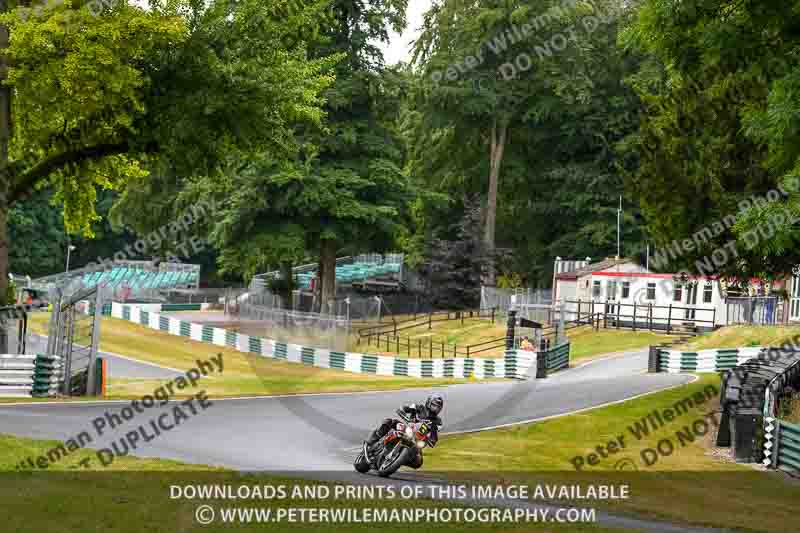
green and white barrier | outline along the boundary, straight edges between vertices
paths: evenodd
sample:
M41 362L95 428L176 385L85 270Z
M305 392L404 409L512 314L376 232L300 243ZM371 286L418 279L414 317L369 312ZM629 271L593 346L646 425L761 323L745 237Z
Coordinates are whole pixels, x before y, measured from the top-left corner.
M310 366L386 376L404 376L422 378L502 378L527 379L536 377L537 353L521 350L508 350L503 358L406 359L398 357L334 351L279 342L271 339L255 337L216 327L181 320L144 309L134 304L121 304L115 302L112 307L112 316L173 335L186 337L198 341L231 348L238 351ZM568 363L569 349L567 344L566 358Z
M31 395L35 397L48 397L56 394L63 378L63 372L62 359L57 356L48 356L40 354L35 357L35 367L33 375L33 383L31 391Z
M765 458L763 462L763 466L782 470L793 475L800 475L800 425L790 423L774 418L765 418L764 451Z
M158 313L165 312L196 311L203 311L207 310L211 307L212 303L193 303L173 304L151 303L144 303L142 304L129 304L129 308L135 306L142 310ZM94 314L94 302L83 300L80 304L80 310L85 314ZM108 316L112 315L113 303L105 303L101 311L101 315Z
M551 349L546 352L546 362L548 374L554 372L564 369L569 367L570 345L568 342Z
M765 348L761 347L743 347L745 348L711 349L695 351L685 351L658 349L658 371L671 373L692 372L702 373L707 372L719 372L731 369L751 359L758 357L764 352Z

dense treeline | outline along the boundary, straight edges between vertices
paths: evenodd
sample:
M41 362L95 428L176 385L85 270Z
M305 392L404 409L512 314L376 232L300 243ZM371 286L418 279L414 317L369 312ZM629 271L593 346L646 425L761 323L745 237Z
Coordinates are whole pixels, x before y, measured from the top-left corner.
M206 257L224 274L245 279L268 268L288 271L299 262L319 262L321 301L331 299L336 256L371 251L405 250L410 263L449 279L481 277L486 283L548 286L554 257L601 258L617 254L617 209L622 203L622 255L643 258L648 243L658 255L657 268L698 270L712 255L715 270L740 276L785 273L797 260L798 168L800 87L796 1L556 0L433 0L408 64L386 66L380 44L405 27L408 0L218 0L201 5L195 2L153 3L148 10L124 1L95 17L84 8L59 5L28 18L10 10L2 20L10 29L9 43L0 43L11 63L0 97L9 110L7 122L0 112L0 134L8 132L0 201L0 238L11 239L11 271L38 274L61 269L67 232L74 239L99 237L98 246L84 243L77 261L86 261L158 228L199 202L216 205L215 212L191 228L212 246ZM498 262L474 262L481 272L447 275L437 243L449 243L448 250L477 249ZM749 201L772 190L781 192L771 203ZM481 235L464 236L466 218ZM164 242L158 252L167 254L176 243ZM6 249L0 256L0 270L7 270ZM673 245L686 239L698 241L691 247ZM60 221L50 203L64 207ZM30 243L39 226L42 241Z

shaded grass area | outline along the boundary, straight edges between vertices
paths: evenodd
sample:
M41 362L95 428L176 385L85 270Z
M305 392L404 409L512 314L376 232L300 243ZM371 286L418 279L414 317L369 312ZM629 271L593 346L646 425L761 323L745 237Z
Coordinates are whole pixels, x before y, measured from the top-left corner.
M791 325L789 326L728 326L698 337L686 346L690 349L736 348L741 347L768 346L776 346L800 336L800 326Z
M137 533L142 532L174 532L231 531L370 532L385 528L395 528L398 524L340 523L336 524L308 523L221 524L219 520L219 508L271 508L274 514L280 508L379 508L386 509L451 507L455 504L427 500L315 498L301 496L295 499L197 500L171 497L173 486L221 485L258 487L283 485L290 496L295 487L302 489L323 483L266 475L244 475L220 469L163 460L122 457L101 471L75 471L79 460L92 452L81 450L53 467L59 471L37 472L0 472L0 501L4 502L4 531L40 533L91 532ZM444 532L457 531L476 532L571 531L602 532L631 531L600 527L590 524L485 524L451 523L406 524L402 527L421 527L425 531ZM9 470L25 457L40 455L56 445L56 441L40 441L0 435L0 470ZM208 504L216 509L218 520L210 525L200 525L195 518L196 507Z
M289 394L323 392L347 392L377 390L389 390L413 387L428 387L463 382L467 380L406 378L360 374L319 368L276 360L239 352L230 348L217 346L153 330L117 318L103 317L101 327L100 350L122 354L140 360L186 371L195 366L198 360L206 361L222 352L224 363L224 372L201 380L201 385L209 395L222 396ZM112 398L124 398L149 393L168 380L141 380L111 379L107 395ZM49 315L41 313L31 315L29 326L32 332L45 334Z
M781 474L757 471L752 466L738 465L723 457L727 452L713 447L718 417L708 418L708 414L717 411L720 382L718 375L706 375L694 383L622 403L539 423L486 432L444 437L439 447L428 452L426 459L435 469L449 472L451 477L478 480L501 480L508 482L628 483L634 496L630 499L606 503L610 509L686 523L758 531L791 531L800 501L800 485ZM670 422L637 438L635 424L654 412L686 405L685 398L706 398L703 402L696 401ZM672 453L661 456L651 465L653 454L642 450L655 447L666 438L673 446ZM591 453L597 454L595 466L589 464ZM609 442L616 442L616 453L610 453ZM694 421L701 421L697 430L692 430Z

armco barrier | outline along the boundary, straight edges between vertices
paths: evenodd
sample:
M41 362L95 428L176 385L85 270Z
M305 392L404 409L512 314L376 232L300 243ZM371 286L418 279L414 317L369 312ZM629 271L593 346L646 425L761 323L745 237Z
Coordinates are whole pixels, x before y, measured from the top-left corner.
M762 347L751 347L724 349L713 349L694 351L684 351L664 349L651 346L649 367L651 372L658 372L679 373L683 372L702 373L708 372L716 373L731 369L751 359L761 356L767 350Z
M197 311L210 309L211 303L190 303L172 304L149 303L145 304L131 304L128 308L134 305L144 311L157 313L162 312ZM112 315L113 303L105 303L100 313L107 316ZM94 313L94 303L87 300L82 308L86 314Z
M31 395L35 397L48 397L56 394L63 377L63 370L60 357L41 355L36 355L33 377L33 385L31 391Z
M33 377L35 369L35 357L31 355L4 354L0 356L0 396L25 396L29 395L33 384Z
M564 369L569 367L570 345L568 341L547 351L542 351L538 352L537 374L536 375L537 378L546 378L548 374Z
M780 402L800 381L800 352L765 350L757 358L753 358L732 369L723 372L720 396L721 415L716 443L720 447L731 447L733 457L739 462L762 462L763 457L771 458L772 441L767 440L767 435L770 430L770 421L775 419L781 408Z
M386 356L334 351L291 344L242 334L228 330L181 320L142 309L135 305L122 304L115 302L112 307L112 316L174 335L187 337L197 341L231 348L244 353L250 353L316 367L387 376L404 376L422 378L500 378L527 379L536 375L537 353L520 350L506 350L504 358L408 359ZM563 346L550 351L562 350L552 360L558 362L563 361ZM567 344L567 360L569 348Z
M796 476L800 476L800 425L789 423L775 418L767 418L765 430L765 458L763 462L764 466L782 470Z

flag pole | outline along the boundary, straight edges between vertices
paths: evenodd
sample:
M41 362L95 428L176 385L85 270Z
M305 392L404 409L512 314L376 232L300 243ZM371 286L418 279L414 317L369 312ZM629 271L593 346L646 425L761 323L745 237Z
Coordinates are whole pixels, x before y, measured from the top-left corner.
M619 259L621 255L621 225L622 203L622 196L620 196L620 202L618 210L617 225L617 259Z

